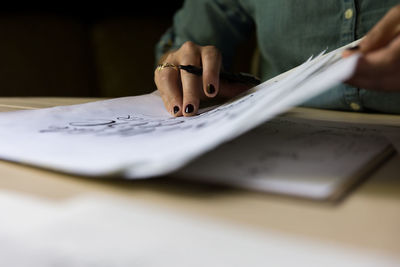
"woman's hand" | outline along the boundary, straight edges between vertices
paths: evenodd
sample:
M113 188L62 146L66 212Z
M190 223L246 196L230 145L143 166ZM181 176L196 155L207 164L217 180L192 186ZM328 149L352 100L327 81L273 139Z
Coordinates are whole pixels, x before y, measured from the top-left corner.
M166 109L174 116L189 116L196 115L200 104L200 100L212 99L216 97L229 98L234 96L248 89L248 85L228 83L221 82L219 79L219 73L221 68L222 62L221 54L215 46L201 46L197 45L192 42L186 42L176 51L169 52L162 57L159 63L162 64L167 63L171 64L170 67L156 68L154 75L154 80L163 100ZM177 68L180 65L191 65L204 68L202 76L198 76Z
M357 49L348 50L343 53L344 58L355 52L360 52L362 55L358 64L354 76L346 82L353 86L367 89L391 91L400 91L400 4L390 10L374 27L365 37L360 43Z

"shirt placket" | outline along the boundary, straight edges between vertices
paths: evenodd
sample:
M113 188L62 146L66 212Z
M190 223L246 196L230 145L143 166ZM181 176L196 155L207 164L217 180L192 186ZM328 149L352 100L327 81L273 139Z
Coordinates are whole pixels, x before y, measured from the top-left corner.
M355 39L357 10L356 7L356 0L343 0L343 8L341 34L341 41L342 45L344 45L354 41ZM359 93L359 89L346 85L345 84L344 96L344 100L347 106L352 110L356 111L360 111L363 109Z

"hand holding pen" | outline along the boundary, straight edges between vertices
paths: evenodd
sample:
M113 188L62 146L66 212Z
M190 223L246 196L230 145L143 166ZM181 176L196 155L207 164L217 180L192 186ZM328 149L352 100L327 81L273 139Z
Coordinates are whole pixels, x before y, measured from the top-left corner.
M167 53L161 58L160 63L156 69L154 75L154 80L163 100L166 109L174 116L191 116L196 115L200 104L200 101L217 97L224 98L230 98L235 96L259 83L258 79L249 75L243 74L233 74L221 71L222 60L220 52L213 46L199 46L191 42L185 42L178 50Z

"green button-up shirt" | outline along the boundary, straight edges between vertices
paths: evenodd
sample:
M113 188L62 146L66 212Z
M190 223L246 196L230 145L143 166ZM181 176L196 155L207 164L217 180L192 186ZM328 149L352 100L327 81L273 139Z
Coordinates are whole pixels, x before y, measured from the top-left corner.
M396 0L246 0L187 0L179 11L175 14L173 25L162 37L156 48L156 55L158 59L165 50L179 48L184 42L189 40L201 45L214 45L222 52L224 66L229 68L237 46L247 40L255 30L260 54L259 76L264 80L290 69L302 63L312 55L316 55L327 48L332 50L349 43L362 37L384 16L389 9L400 2ZM375 111L393 113L400 113L400 92L390 92L374 91L357 88L342 84L306 102L303 106L344 110Z

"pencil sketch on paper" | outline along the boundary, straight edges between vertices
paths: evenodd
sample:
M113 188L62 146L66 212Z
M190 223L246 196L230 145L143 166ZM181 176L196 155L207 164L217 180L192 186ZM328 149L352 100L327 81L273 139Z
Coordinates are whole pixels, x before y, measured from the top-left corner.
M142 114L129 114L112 118L92 118L67 122L62 125L52 125L45 129L38 130L41 133L47 133L82 134L89 134L97 136L112 136L129 137L147 134L165 134L169 132L193 130L197 130L229 122L237 116L243 109L252 104L252 100L254 92L242 98L238 101L235 101L210 110L193 117L171 117L167 118L146 116Z

